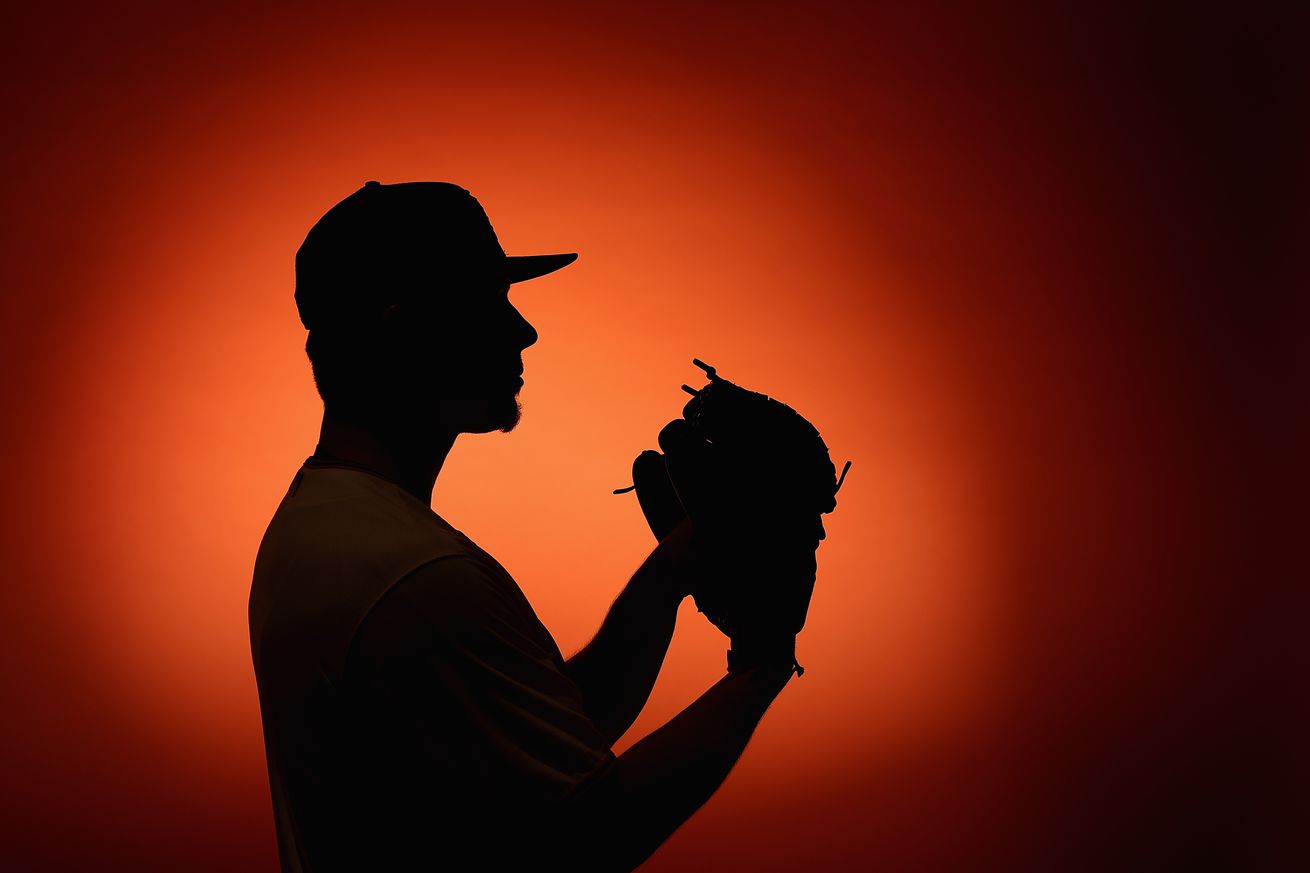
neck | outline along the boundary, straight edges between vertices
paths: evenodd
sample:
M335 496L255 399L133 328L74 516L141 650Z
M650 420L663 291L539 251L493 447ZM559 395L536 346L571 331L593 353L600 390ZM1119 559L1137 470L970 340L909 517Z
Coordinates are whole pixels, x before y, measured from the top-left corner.
M430 507L435 482L455 440L457 433L429 424L373 422L365 423L339 416L325 410L314 456L327 460L338 460L362 466L391 481Z

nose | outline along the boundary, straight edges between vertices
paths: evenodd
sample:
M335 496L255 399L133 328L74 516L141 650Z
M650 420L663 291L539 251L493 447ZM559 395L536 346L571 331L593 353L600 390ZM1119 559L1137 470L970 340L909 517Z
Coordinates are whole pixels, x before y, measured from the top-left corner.
M531 323L515 308L513 309L518 329L518 341L520 345L520 349L528 347L536 343L540 336Z

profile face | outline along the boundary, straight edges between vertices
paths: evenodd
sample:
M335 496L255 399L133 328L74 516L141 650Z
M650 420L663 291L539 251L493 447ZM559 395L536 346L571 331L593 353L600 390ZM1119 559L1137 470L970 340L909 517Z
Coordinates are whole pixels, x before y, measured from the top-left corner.
M518 396L522 383L523 368L522 351L537 341L538 333L509 300L509 283L469 288L465 294L448 295L442 305L409 307L407 339L411 344L406 355L411 376L416 380L410 400L417 403L430 403L446 425L461 433L508 432L516 426L522 414Z

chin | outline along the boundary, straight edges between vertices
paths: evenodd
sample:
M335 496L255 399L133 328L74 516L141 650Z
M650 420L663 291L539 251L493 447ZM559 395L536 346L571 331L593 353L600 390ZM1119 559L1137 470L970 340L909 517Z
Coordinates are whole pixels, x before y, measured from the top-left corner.
M517 398L511 398L508 403L504 402L489 405L478 418L478 420L466 428L465 432L474 433L485 433L496 431L508 433L516 427L521 419L522 409Z
M515 429L521 419L521 407L516 403L513 415L508 417L505 421L496 428L498 431L507 433Z

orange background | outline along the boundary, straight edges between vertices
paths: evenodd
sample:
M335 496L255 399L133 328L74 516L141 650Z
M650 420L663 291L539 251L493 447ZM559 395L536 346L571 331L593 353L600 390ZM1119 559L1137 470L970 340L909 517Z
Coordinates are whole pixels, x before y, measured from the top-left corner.
M1249 399L1238 371L1283 311L1231 293L1239 275L1257 293L1280 268L1274 223L1304 180L1305 133L1260 86L1284 76L1283 55L1253 42L1282 28L1138 13L904 13L822 3L669 6L497 4L484 11L409 4L56 9L14 14L5 61L4 318L6 505L4 854L22 869L275 870L276 855L245 614L252 562L266 522L317 436L320 412L292 299L293 254L312 222L365 180L455 180L482 200L509 254L579 251L576 264L511 292L541 339L525 352L524 420L513 433L460 437L435 489L434 506L510 568L567 656L584 644L653 542L628 485L631 461L703 380L691 357L793 405L820 427L837 466L853 461L819 556L820 578L798 655L808 671L776 700L724 787L653 856L643 870L1266 869L1292 849L1291 831L1272 829L1291 784L1283 739L1258 720L1279 684L1276 646L1240 585L1249 512L1240 459L1258 451L1233 424ZM687 603L651 703L616 752L665 722L723 673L725 640Z

